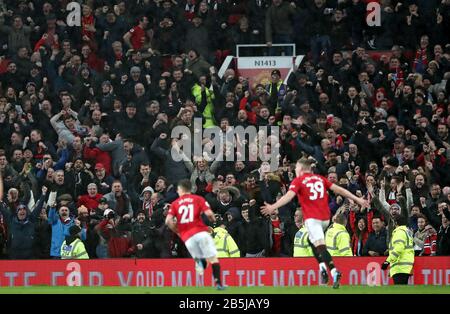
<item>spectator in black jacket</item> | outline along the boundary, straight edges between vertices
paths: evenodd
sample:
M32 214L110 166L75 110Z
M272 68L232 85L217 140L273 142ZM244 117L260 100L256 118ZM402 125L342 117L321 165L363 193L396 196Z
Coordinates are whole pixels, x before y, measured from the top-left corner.
M266 219L256 214L256 210L257 210L255 206L251 206L247 203L242 205L241 214L243 218L242 225L243 230L241 235L239 235L243 237L240 242L242 247L238 247L241 251L241 255L245 257L264 257L268 253L267 250L270 247L268 231Z
M136 220L133 224L131 234L134 252L137 258L155 258L159 257L159 253L157 247L157 242L159 241L158 234L155 227L155 224L150 221L146 218L146 213L142 210L138 211Z
M133 175L132 179L130 183L130 190L129 192L131 197L134 198L138 197L141 192L142 192L144 188L149 187L154 187L158 178L156 174L152 170L151 164L145 161L142 161L139 165L138 169L139 173Z
M363 249L363 256L382 256L387 255L387 232L383 222L380 217L374 217L372 220L372 227L374 231L370 233L366 242Z
M133 182L135 178L139 175L140 168L142 164L148 164L148 158L143 148L130 139L125 139L123 143L123 147L127 155L131 157L130 162L129 177L127 177L128 182Z
M224 220L225 222L226 229L228 232L232 237L240 249L244 245L240 242L243 238L242 233L243 233L242 224L242 218L240 209L236 207L231 207L225 214Z
M73 182L72 182L66 178L64 170L58 170L54 172L53 177L53 183L51 187L51 190L56 192L58 197L65 194L69 194L73 199L73 193L74 191L73 186Z
M140 135L140 124L139 118L137 115L137 111L136 106L133 102L129 102L126 106L125 113L115 116L112 122L113 128L117 128L118 132L121 134L122 138L127 138L132 139L140 142L141 133Z
M157 193L161 194L162 198L161 202L165 204L166 203L170 203L174 201L178 196L175 186L173 184L169 184L169 182L165 177L161 176L159 176L155 184L155 189L153 190Z
M35 258L35 224L36 216L29 213L28 208L24 205L19 205L17 208L17 212L15 216L10 216L8 226L8 239L7 243L10 259L31 259ZM2 213L5 217L7 212L2 209Z
M8 232L7 239L8 255L10 259L31 259L35 258L35 244L36 246L35 237L35 222L40 213L40 210L36 210L32 214L25 205L21 204L15 208L15 214L11 213L7 206L3 201L4 189L2 174L0 172L0 212L6 222Z
M35 224L35 244L36 242L35 249L35 258L42 259L50 259L51 235L51 227L48 223L48 219L47 214L45 209L41 209L39 217ZM37 207L34 211L38 211Z
M72 186L72 190L70 194L75 198L73 199L78 199L78 196L85 194L87 190L87 187L94 177L90 171L86 169L83 161L81 158L77 158L74 163L71 170L66 173L68 183Z
M298 230L295 225L290 219L286 220L279 216L278 209L272 214L271 213L270 218L271 219L267 220L269 235L269 240L270 246L268 254L270 256L276 257L285 256L293 256L293 242L295 235Z
M217 196L217 202L213 208L212 208L214 212L224 218L225 213L231 208L235 207L240 208L242 202L240 199L240 193L238 189L229 185L228 187L225 187L218 191Z
M332 12L332 9L326 7L326 0L316 0L310 5L308 13L309 21L308 29L311 35L311 40L310 44L314 62L318 63L322 51L326 53L330 46L330 36L328 35L330 32L330 16Z
M437 255L440 256L449 256L450 254L450 212L447 206L446 208L441 207L439 210L442 222L442 224L439 229L437 237Z

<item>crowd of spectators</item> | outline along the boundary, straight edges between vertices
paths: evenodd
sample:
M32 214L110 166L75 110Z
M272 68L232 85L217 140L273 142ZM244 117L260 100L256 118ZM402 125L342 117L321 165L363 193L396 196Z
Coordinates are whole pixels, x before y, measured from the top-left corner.
M369 27L366 22L366 0L296 0L292 1L268 0L99 0L82 2L81 27L67 25L66 0L2 0L0 9L0 256L9 259L60 258L60 248L72 225L82 227L81 237L91 258L122 257L186 257L188 253L180 239L163 224L170 203L178 197L174 184L181 179L191 179L197 194L204 196L238 246L241 256L292 256L295 233L303 226L296 202L287 205L269 217L262 217L258 208L265 202L271 203L284 194L294 176L295 161L302 157L314 160L315 170L329 180L371 200L371 208L361 209L339 196L330 195L330 212L344 214L351 237L351 253L356 256L385 256L396 215L408 216L417 255L450 255L450 9L450 0L381 0L381 26ZM219 126L225 135L232 126L279 126L279 168L274 171L266 162L213 161L201 156L187 156L179 162L173 154L183 155L179 138L171 138L171 129L184 125L194 134L193 118L202 118L204 127ZM229 68L221 78L216 74L225 56L235 53L235 44L263 44L269 48L275 43L294 43L306 59L284 82L275 68L268 83L255 86ZM248 139L248 147L258 147L255 139Z

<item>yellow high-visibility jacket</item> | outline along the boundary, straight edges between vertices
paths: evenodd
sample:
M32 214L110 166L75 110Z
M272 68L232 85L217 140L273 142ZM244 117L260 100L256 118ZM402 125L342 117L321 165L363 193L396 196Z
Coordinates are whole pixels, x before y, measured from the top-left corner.
M293 257L309 257L313 256L313 252L311 247L308 241L308 235L309 237L307 230L305 226L302 226L296 234L295 233L294 244Z
M214 108L213 101L215 97L213 92L207 88L205 89L206 97L206 102L207 104L205 108L202 113L204 120L203 127L205 128L209 128L215 126L214 112ZM195 84L192 88L192 94L195 98L195 103L196 101L197 107L201 102L202 98L202 94L201 87L199 84Z
M350 247L350 238L349 234L346 229L343 225L337 223L333 223L333 225L327 230L326 235L326 243L327 249L331 256L353 256L352 251Z
M390 276L400 273L406 274L410 274L413 268L414 260L414 243L412 233L406 226L398 226L393 231L389 247L389 255L387 260L390 264Z
M233 238L229 234L226 229L220 227L216 227L213 231L215 245L218 252L218 257L221 258L236 257L240 257L240 251Z
M68 245L67 246L66 241L64 241L61 247L61 259L89 259L89 257L86 251L84 244L80 239L77 239Z

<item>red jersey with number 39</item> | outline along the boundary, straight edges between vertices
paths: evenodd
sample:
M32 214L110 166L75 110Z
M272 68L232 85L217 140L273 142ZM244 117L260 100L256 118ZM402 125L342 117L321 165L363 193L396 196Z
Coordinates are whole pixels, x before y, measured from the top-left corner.
M319 175L311 173L307 173L294 179L291 183L289 190L295 192L297 195L299 203L301 206L304 220L311 218L321 220L330 220L330 213L327 190L331 187L332 183L325 178Z
M179 233L181 238L184 242L197 233L205 231L208 231L208 227L204 223L200 214L210 209L209 205L203 197L196 195L192 194L188 194L180 197L174 201L172 203L168 214L173 215L177 220L177 225Z

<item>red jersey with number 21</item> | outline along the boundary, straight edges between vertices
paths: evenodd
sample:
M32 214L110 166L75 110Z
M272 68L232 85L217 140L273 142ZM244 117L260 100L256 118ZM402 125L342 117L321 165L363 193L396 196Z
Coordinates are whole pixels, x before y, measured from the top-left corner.
M325 178L319 175L311 173L306 173L300 177L296 177L290 184L289 190L295 192L297 195L299 203L302 209L304 220L311 218L321 220L330 220L330 213L327 190L331 187L332 183Z
M203 197L196 195L192 194L188 194L180 197L173 202L168 213L176 217L178 230L181 238L184 242L197 233L204 231L208 231L208 227L204 224L200 214L210 209L209 205Z

